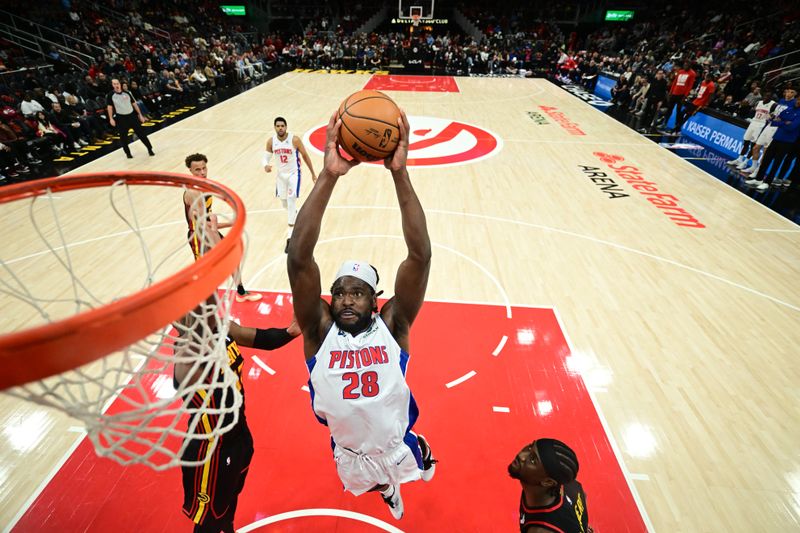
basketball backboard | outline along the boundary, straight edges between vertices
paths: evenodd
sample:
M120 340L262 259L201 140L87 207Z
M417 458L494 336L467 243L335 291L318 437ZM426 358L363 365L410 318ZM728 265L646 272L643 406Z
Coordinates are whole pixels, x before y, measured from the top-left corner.
M435 0L398 0L398 17L410 19L414 16L418 16L421 20L432 19L434 16L434 8Z

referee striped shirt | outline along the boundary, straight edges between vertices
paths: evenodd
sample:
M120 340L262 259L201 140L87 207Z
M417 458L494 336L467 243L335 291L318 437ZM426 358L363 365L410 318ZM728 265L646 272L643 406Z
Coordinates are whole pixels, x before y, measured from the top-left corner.
M107 97L106 104L112 106L116 115L129 115L134 112L133 105L132 105L135 100L131 94L126 91L116 92L112 91Z

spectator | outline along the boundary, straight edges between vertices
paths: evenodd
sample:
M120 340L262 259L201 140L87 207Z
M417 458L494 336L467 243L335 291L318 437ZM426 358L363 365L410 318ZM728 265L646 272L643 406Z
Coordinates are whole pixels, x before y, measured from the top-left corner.
M738 103L734 101L733 96L729 94L725 96L724 100L718 100L718 103L714 107L719 110L727 113L731 115L737 111L738 107Z
M726 87L725 91L734 97L734 100L741 100L744 96L743 91L751 70L746 58L742 57L737 57L731 68L731 80Z
M632 101L634 105L632 110L636 116L643 116L645 111L648 95L651 84L649 80L646 76L641 77L638 85L632 97Z
M747 101L750 107L754 107L757 103L761 101L761 90L758 84L755 80L751 85L749 93L745 96L744 100Z
M676 130L680 131L683 125L688 118L696 113L700 109L707 106L716 90L716 86L714 82L714 77L712 73L707 72L704 80L699 87L696 96L692 102L688 103L680 117L676 117Z
M665 104L667 99L667 85L666 74L663 70L659 69L656 73L654 78L651 82L646 108L642 122L649 125L650 130L654 130L658 121L660 110L663 104Z
M89 144L85 139L91 136L90 130L87 124L82 122L74 111L68 108L62 108L60 102L54 102L51 111L51 120L56 127L66 134L68 142L72 144L74 148L78 149Z
M667 121L675 110L676 123L672 130L673 134L678 131L678 121L683 112L683 105L686 98L694 86L696 75L695 71L692 69L689 61L684 61L683 67L674 74L672 83L670 89L667 105Z
M66 148L64 144L66 137L63 132L53 125L43 111L37 111L29 120L31 126L35 129L37 137L46 141L46 145L62 154L66 154Z
M42 112L46 109L37 101L33 99L33 94L29 91L25 91L23 98L23 100L20 105L20 110L23 116L28 117L32 117L38 112Z

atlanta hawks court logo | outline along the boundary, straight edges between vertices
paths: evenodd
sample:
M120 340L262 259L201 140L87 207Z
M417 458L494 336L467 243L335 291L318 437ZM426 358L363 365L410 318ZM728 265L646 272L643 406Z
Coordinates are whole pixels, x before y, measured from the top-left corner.
M408 116L411 129L408 162L408 166L427 167L451 166L477 162L495 155L502 149L503 143L501 138L495 134L480 127L451 119L421 116ZM308 131L304 137L304 142L320 153L324 152L326 124ZM382 164L381 160L370 164Z

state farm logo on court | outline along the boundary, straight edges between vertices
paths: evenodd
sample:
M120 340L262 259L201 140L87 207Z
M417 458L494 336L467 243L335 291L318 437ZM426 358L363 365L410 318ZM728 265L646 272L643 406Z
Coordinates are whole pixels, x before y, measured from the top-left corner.
M459 165L477 162L495 155L503 148L502 139L497 135L481 127L455 120L434 117L418 116L409 116L410 130L408 165L419 167L435 167ZM324 152L326 125L321 125L307 132L304 137L304 142L320 153ZM370 164L382 164L381 160Z

